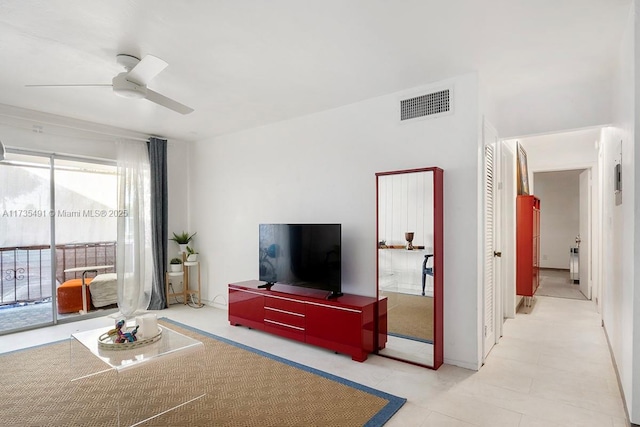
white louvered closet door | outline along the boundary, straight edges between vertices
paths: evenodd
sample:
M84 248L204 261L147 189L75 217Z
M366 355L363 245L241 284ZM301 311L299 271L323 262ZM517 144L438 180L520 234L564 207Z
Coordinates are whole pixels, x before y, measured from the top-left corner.
M494 157L496 149L496 143L489 136L485 127L484 139L485 137L484 156L484 210L485 224L484 229L485 233L484 238L484 293L483 340L483 362L497 340L496 331L496 311L497 307L496 286L496 270L495 247L496 235L495 182L495 168Z

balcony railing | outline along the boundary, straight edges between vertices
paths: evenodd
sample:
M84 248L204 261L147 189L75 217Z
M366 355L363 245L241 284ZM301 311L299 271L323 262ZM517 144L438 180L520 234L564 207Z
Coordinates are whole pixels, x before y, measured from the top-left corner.
M51 251L49 245L36 245L34 246L12 247L0 248L0 305L11 304L19 302L29 302L46 300L51 297ZM82 273L65 273L64 270L72 268L99 265L115 265L112 269L100 272L115 272L116 252L116 242L99 242L64 244L55 245L55 259L56 267L55 272L57 285L74 278L80 278Z

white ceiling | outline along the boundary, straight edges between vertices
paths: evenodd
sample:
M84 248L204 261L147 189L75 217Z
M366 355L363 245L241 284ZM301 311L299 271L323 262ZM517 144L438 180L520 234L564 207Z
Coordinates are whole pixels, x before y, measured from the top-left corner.
M0 11L0 103L182 140L197 140L304 115L477 70L498 103L517 94L560 85L572 80L599 81L611 75L631 0L317 0L203 0L181 1L159 0L1 0ZM196 109L186 117L146 101L116 97L109 88L25 88L26 84L110 83L113 76L123 71L114 59L119 52L141 57L150 53L165 60L170 65L149 84L150 88Z

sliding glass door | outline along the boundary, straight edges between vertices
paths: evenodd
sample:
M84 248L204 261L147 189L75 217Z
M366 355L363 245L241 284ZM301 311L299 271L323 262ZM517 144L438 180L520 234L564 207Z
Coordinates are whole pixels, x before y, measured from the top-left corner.
M14 151L10 151L4 161L0 162L0 261L0 334L101 314L115 308L116 298L115 269L117 221L117 178L115 165L86 159ZM90 290L90 283L97 274L101 274L99 298L95 302ZM83 272L85 285L83 298Z
M52 324L53 320L52 301L52 225L51 214L52 204L51 157L21 154L7 154L8 159L0 163L0 234L0 333L28 328L38 325Z
M83 161L67 158L54 158L55 204L56 290L57 314L60 320L116 307L117 289L115 278L117 221L117 172L116 165ZM90 292L90 282L99 274L100 290L96 284L96 292ZM105 284L102 279L109 279Z

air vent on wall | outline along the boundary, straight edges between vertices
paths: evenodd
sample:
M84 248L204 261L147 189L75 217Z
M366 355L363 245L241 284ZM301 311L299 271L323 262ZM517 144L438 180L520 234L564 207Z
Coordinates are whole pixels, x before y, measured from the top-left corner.
M400 117L401 121L428 116L445 113L449 112L451 107L450 98L450 89L447 89L403 100L400 101L401 112Z

